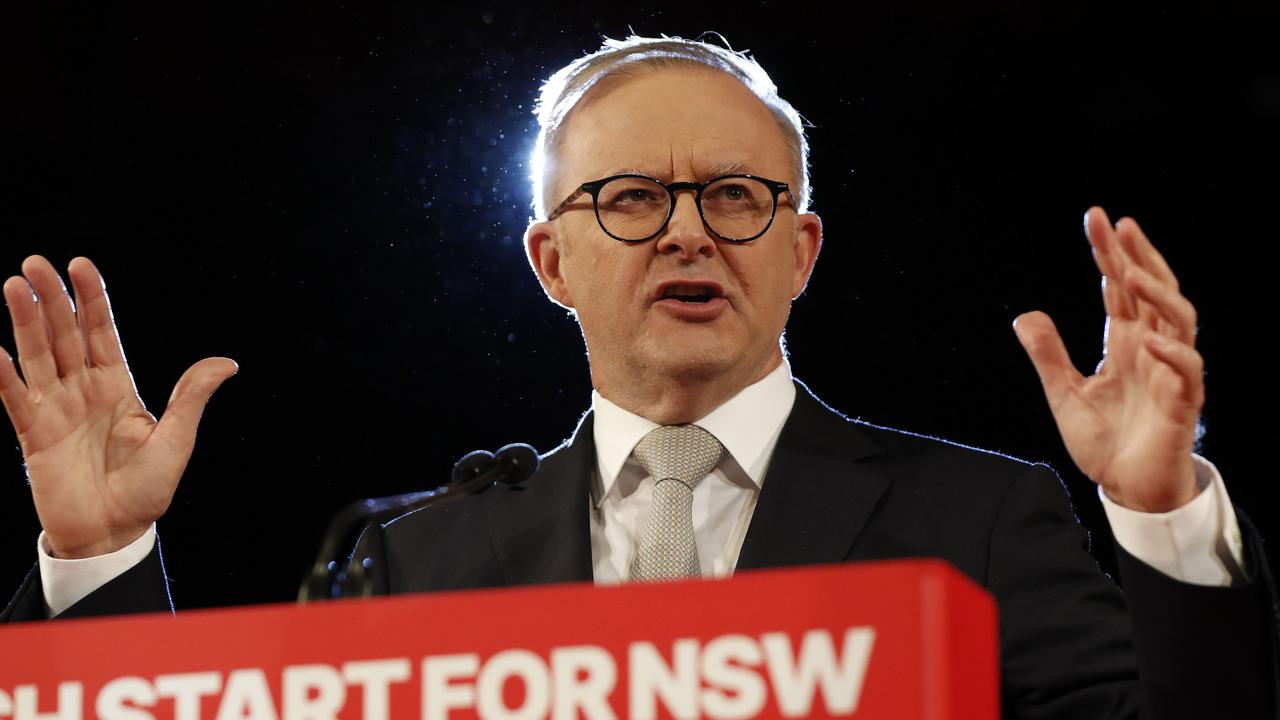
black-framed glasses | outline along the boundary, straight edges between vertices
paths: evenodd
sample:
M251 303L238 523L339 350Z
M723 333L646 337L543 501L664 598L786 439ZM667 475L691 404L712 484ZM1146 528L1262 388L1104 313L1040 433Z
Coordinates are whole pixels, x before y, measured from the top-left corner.
M695 190L695 203L705 227L716 238L733 243L743 243L758 238L768 230L776 213L779 195L785 192L794 207L795 201L788 184L747 174L724 175L705 182L676 182L665 184L654 178L637 174L622 174L584 183L549 214L548 221L556 218L584 193L591 195L596 216L602 230L611 237L622 242L635 243L647 241L663 232L674 212L677 191Z

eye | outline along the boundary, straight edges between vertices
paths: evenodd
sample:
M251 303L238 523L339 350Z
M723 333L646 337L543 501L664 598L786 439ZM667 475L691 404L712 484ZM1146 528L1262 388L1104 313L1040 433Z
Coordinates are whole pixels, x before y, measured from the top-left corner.
M761 185L749 180L738 180L736 181L723 181L712 185L704 192L704 201L714 204L725 209L736 208L741 209L754 208L765 203L767 198L767 190Z
M632 188L624 191L617 200L618 201L644 202L652 200L654 196L653 192L640 188Z
M599 195L600 207L616 211L646 209L664 206L667 201L667 194L663 186L645 178L626 177L611 181L601 188Z

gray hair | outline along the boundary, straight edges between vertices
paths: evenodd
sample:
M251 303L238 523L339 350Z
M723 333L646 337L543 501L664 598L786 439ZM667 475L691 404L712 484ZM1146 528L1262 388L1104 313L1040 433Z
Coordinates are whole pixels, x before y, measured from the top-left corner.
M763 102L778 122L792 154L798 185L795 194L799 212L805 212L810 196L808 158L809 149L802 118L789 102L778 95L777 88L764 69L744 51L735 51L697 40L674 37L649 38L634 35L623 40L605 39L601 48L572 62L552 75L541 87L539 98L534 108L540 130L530 157L530 170L533 187L533 207L537 219L545 218L552 204L558 200L546 196L554 189L555 157L562 145L560 131L570 112L591 89L607 78L634 77L641 72L675 67L704 66L725 72L739 80Z

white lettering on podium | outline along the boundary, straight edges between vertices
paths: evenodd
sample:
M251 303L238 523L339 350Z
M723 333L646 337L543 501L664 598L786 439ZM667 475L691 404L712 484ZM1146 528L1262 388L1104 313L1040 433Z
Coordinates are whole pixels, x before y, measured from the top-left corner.
M98 693L95 704L96 716L102 720L154 720L154 715L135 706L149 707L156 704L158 697L153 685L142 677L122 677L110 681Z
M837 658L831 633L819 629L806 632L801 642L798 664L794 662L791 640L785 633L766 633L761 638L770 678L782 715L792 717L808 716L815 697L815 686L821 691L828 714L852 714L856 709L869 661L875 634L874 629L867 627L855 627L845 631L841 657Z
M527 650L513 649L498 653L482 665L477 682L477 709L481 718L497 720L528 720L545 717L550 709L550 679L548 669L540 656ZM524 701L518 708L509 708L506 704L503 691L506 681L518 677L524 687Z
M704 647L701 657L701 672L703 681L709 686L701 691L701 705L703 713L711 717L729 719L756 717L761 714L767 699L767 687L759 672L747 668L761 665L762 655L759 644L752 638L742 635L726 635L714 639Z
M173 719L178 720L200 720L201 712L201 696L217 694L221 687L221 675L216 672L200 672L163 675L157 676L154 682L157 695L162 699L172 698L175 705Z
M629 648L629 717L645 720L657 717L657 701L660 697L669 712L678 719L698 717L698 653L699 647L697 639L684 639L675 641L673 649L673 663L669 666L651 642L635 642Z
M524 649L514 649L501 652L481 663L477 655L428 656L423 663L423 720L442 720L449 717L449 711L472 709L481 717L499 720L521 720L547 717L549 713L556 718L578 718L580 714L590 720L616 720L608 697L616 687L617 671L614 659L605 649L595 646L577 646L553 649L550 669L540 655ZM503 690L510 681L520 681L524 692L523 700L518 707L508 707Z
M857 711L875 639L874 627L853 627L838 633L814 628L793 641L790 633L774 632L755 637L732 633L701 641L691 638L676 639L665 654L653 642L635 641L619 656L597 645L554 647L547 654L513 647L484 658L476 653L421 657L419 680L409 657L349 661L340 666L316 663L267 668L240 668L225 675L214 671L142 677L127 675L107 680L87 707L81 682L59 682L55 710L46 685L42 708L39 685L27 684L0 690L0 720L79 720L87 713L103 720L153 720L158 716L200 720L203 700L217 702L217 720L329 720L358 714L370 720L404 717L409 708L393 706L392 684L417 682L423 720L447 720L453 711L498 720L528 720L532 718L616 720L615 706L625 709L627 717L641 719L658 717L739 719L776 714L797 718L816 713L847 715ZM621 661L626 663L626 697L617 697ZM277 673L279 695L273 695L266 672ZM363 708L348 708L358 687ZM520 699L513 705L508 703L507 687Z
M346 700L346 689L343 679L332 666L321 664L289 666L283 672L283 698L282 702L283 720L335 720Z
M343 664L342 675L348 684L359 685L362 689L362 719L367 720L390 720L389 684L407 681L410 677L411 667L408 659L398 658L387 660L353 661Z
M616 716L607 699L616 687L617 671L614 658L601 647L583 646L555 648L551 653L553 710L552 717L556 720L577 720L580 712L587 720L616 720Z
M58 685L57 698L57 710L52 713L39 713L37 685L20 685L15 688L13 697L14 711L14 720L81 720L83 712L83 685L79 682L63 682Z
M471 683L455 685L450 681L473 677L479 670L479 656L475 654L458 655L436 656L424 658L422 665L422 716L424 720L446 720L450 709L472 707L475 703L475 688Z
M229 674L215 720L239 720L247 718L254 720L276 720L278 716L269 690L264 672L257 668L235 670Z

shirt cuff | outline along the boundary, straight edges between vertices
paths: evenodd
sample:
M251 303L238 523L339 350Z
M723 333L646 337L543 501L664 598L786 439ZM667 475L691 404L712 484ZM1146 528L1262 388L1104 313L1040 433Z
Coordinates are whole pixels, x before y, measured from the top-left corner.
M41 532L37 545L38 562L47 617L55 617L91 593L140 563L153 549L156 539L155 527L153 523L136 541L114 552L82 559L59 559L51 556L45 533Z
M1218 469L1209 461L1193 452L1198 495L1183 506L1164 513L1146 513L1127 508L1111 500L1099 485L1098 492L1116 541L1126 552L1175 580L1203 586L1227 586L1247 579L1243 564L1243 544L1234 509Z

